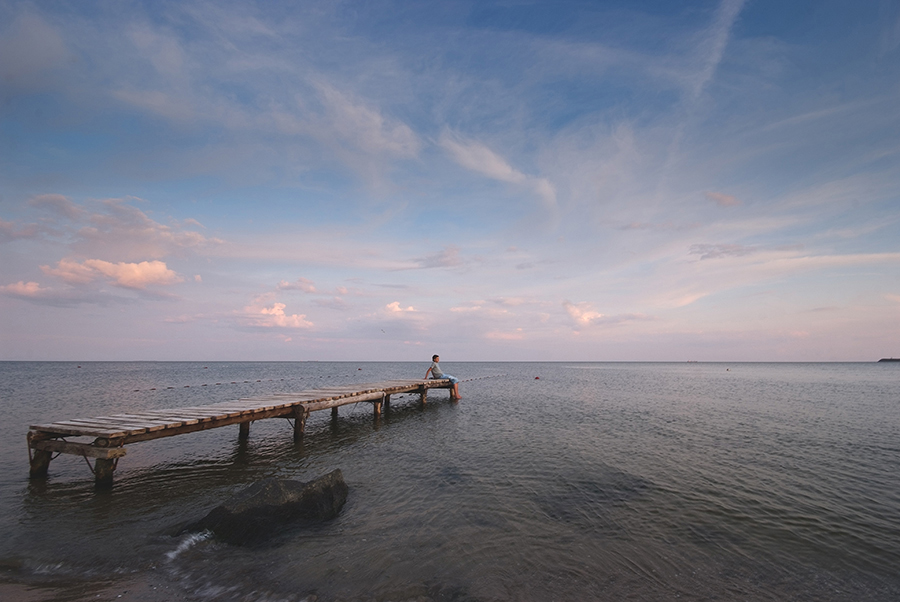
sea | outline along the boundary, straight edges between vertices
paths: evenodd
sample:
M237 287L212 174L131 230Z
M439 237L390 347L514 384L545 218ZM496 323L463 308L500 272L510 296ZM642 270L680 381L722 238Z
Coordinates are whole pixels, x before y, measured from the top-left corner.
M390 410L377 419L368 403L342 407L336 420L326 411L312 413L303 441L295 443L287 419L254 422L247 441L239 441L237 425L131 445L117 466L113 488L97 491L85 458L64 454L52 461L47 479L29 480L26 434L31 424L133 411L203 405L245 397L425 375L430 362L0 362L0 584L23 600L101 600L111 585L147 580L175 599L206 601L610 601L633 600L900 601L900 363L455 363L446 359L443 370L461 379L461 402L451 402L447 390L432 391L425 406L416 395L393 397ZM182 528L241 490L268 476L308 482L339 467L350 491L339 517L316 524L288 524L268 541L249 547L227 545L204 533L183 533Z

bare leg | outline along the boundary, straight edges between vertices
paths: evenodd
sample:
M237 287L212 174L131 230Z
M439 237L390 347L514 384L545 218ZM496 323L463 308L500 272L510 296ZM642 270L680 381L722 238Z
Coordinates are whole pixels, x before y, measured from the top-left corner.
M459 392L458 382L453 385L452 392L452 397L457 400L461 399Z

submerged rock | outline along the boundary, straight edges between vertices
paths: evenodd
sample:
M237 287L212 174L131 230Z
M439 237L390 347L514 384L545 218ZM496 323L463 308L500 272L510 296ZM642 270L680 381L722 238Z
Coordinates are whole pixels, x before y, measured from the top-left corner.
M339 468L313 481L305 483L297 481L269 478L257 482L235 495L223 504L215 508L199 521L188 526L185 531L210 530L218 540L237 545L247 545L259 543L270 537L287 523L298 520L328 520L337 516L346 501L348 489Z

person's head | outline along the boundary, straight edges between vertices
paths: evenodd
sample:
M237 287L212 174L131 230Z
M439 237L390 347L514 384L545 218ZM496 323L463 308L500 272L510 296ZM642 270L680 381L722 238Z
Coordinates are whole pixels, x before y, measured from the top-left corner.
M436 362L439 361L439 355L433 355L432 358L432 360Z

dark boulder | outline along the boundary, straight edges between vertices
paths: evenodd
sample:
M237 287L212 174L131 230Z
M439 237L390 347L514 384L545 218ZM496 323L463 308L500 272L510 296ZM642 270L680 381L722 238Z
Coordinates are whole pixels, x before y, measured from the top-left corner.
M263 479L236 494L222 505L215 508L199 521L188 526L185 531L210 530L218 540L237 545L251 545L263 542L291 522L300 521L328 520L337 516L346 501L348 489L339 468L309 483L272 478Z

